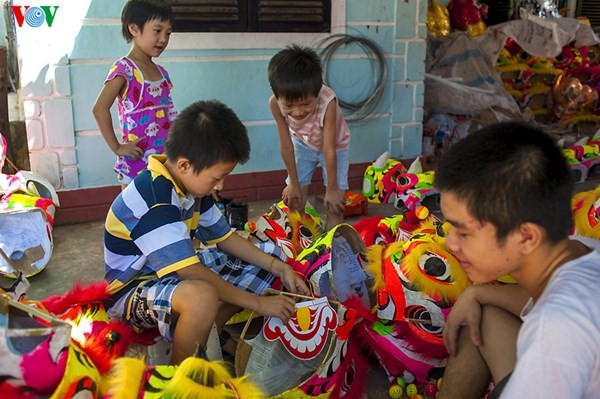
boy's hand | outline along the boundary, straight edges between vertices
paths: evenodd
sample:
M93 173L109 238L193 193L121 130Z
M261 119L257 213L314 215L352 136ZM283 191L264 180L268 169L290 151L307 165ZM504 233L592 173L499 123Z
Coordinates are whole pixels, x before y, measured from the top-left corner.
M324 205L327 211L333 213L343 213L345 206L345 194L343 190L335 189L327 189L324 200Z
M258 298L259 302L259 308L254 310L264 316L277 317L281 319L284 324L288 322L288 321L295 311L295 301L288 296L282 295L274 295L270 296L262 296Z
M282 195L282 199L285 205L289 207L291 211L304 211L304 200L301 188L291 184L284 188Z
M279 277L284 285L290 292L294 293L298 293L306 295L310 294L308 287L305 282L301 279L291 266L277 259L273 263L272 267L270 271L278 277Z
M141 137L134 141L129 142L125 143L120 143L114 153L119 156L129 157L136 160L142 157L145 152L139 147L136 145L145 138Z
M283 271L282 275L280 275L280 278L285 287L292 293L296 293L305 295L309 295L310 293L307 285L289 265L285 264L287 267Z

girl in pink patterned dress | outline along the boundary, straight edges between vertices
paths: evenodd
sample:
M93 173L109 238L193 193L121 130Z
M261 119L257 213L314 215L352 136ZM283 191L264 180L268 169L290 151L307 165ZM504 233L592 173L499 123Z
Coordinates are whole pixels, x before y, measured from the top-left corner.
M137 174L147 167L148 155L162 153L170 125L177 115L171 96L172 83L166 70L153 62L153 57L158 57L167 47L172 29L173 15L171 8L165 0L128 0L122 12L122 33L127 42L132 44L130 52L112 65L107 78L93 108L93 113L102 135L110 148L118 157L114 169L123 187L130 183ZM110 109L117 98L119 124L122 134L120 143L115 136Z

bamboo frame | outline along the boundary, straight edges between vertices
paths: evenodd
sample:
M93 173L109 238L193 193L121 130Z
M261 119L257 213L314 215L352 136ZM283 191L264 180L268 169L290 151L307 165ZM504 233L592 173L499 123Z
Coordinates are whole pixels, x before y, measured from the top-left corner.
M308 300L314 300L318 298L305 295L292 293L288 292L280 291L270 288L265 291L267 295L284 295L296 298ZM428 325L432 324L432 320L426 320L410 318L405 318L404 321ZM338 306L345 306L338 301L333 300L329 299L329 302Z

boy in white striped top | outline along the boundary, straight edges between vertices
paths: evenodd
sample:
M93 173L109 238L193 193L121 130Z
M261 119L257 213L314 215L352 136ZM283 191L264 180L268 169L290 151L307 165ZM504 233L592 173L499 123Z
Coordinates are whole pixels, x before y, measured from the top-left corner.
M268 69L269 81L274 94L268 102L277 126L281 154L288 173L287 184L282 194L283 201L292 210L303 211L306 203L308 191L312 176L317 166L321 166L326 189L324 203L327 213L326 230L342 222L345 203L345 192L348 188L348 177L350 132L333 90L323 83L323 72L319 56L310 48L292 45L277 53L270 61Z

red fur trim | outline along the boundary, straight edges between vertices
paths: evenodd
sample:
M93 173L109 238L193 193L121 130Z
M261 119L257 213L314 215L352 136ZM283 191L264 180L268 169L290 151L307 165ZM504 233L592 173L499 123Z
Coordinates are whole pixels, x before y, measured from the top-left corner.
M336 371L336 375L335 384L329 397L330 399L353 398L359 398L364 397L365 389L365 379L371 367L369 359L362 349L362 343L357 339L350 335L347 345L347 349L343 359L340 365L340 369Z
M377 228L378 224L383 218L383 216L374 216L372 217L363 217L355 224L353 226L367 246L375 244L375 239L377 234L379 233Z
M101 302L109 298L109 294L107 290L109 284L103 280L101 281L93 282L87 285L83 285L79 282L76 282L71 290L62 295L57 295L51 296L41 301L42 305L50 312L56 315L61 315L70 308L78 304L93 303Z
M147 346L153 345L155 343L155 339L160 335L158 328L154 328L152 329L144 330L140 332L136 332L134 338L135 343Z
M4 399L34 399L38 396L33 392L28 392L24 389L20 387L16 387L6 382L2 382L4 383L0 383L0 397Z
M356 223L352 226L356 229L355 230L359 231L365 228L375 228L379 222L383 219L383 216L373 216L371 217L363 217Z
M137 340L136 334L131 327L120 321L112 321L99 330L87 336L84 344L82 348L96 366L101 373L109 371L115 359L124 355L129 345ZM106 338L110 334L115 334L114 342Z
M367 321L368 325L372 325L377 321L377 317L375 313L374 313L369 309L365 306L363 300L358 297L354 295L347 298L348 299L342 303L346 308L355 310L357 313L357 319L363 319Z

